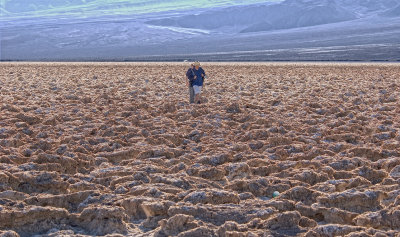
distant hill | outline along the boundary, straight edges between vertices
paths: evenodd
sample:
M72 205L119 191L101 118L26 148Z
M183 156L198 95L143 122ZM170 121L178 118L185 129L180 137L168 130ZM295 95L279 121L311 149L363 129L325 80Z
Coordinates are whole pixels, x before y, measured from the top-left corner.
M28 0L5 0L3 6L6 11L11 14L27 13L31 13L39 11L44 11L57 9L61 9L66 7L70 7L90 4L96 0L34 0L36 1Z
M145 22L148 24L162 26L169 26L187 28L195 28L209 30L217 30L232 31L244 33L286 29L320 25L347 21L356 19L365 14L380 10L386 10L394 4L394 0L382 0L358 1L359 4L352 3L348 0L288 0L274 4L242 6L189 14L182 16L157 19Z
M262 5L255 6L245 6L233 7L216 10L212 10L201 12L196 13L196 12L182 16L176 17L171 17L153 20L145 23L154 25L169 26L181 27L186 28L196 28L208 30L212 30L221 28L226 27L244 27L255 22L262 20L265 16L265 12L268 11L268 6Z
M184 9L197 8L208 8L249 4L272 1L272 2L281 1L279 0L202 0L189 0L185 1L179 0L154 0L150 1L146 0L117 0L115 1L105 0L25 0L1 0L2 4L1 4L5 11L3 17L12 16L36 16L61 15L80 16L83 14L86 16L94 16L98 17L104 15L116 14L121 15L148 13L153 13L165 11L176 11Z
M347 8L355 13L360 13L358 14L365 15L374 14L382 11L386 11L395 7L399 4L399 0L332 0L335 1L343 7Z
M271 30L286 29L320 25L357 19L357 16L353 13L340 6L334 1L317 1L295 0L289 0L278 5L270 6L266 12L264 17L261 22L256 23L242 30L241 33L266 31Z
M384 60L399 61L400 9L399 0L216 0L114 0L2 0L0 24L2 37L0 37L1 52L0 60L113 60L117 61L142 60L231 60L235 61L246 60Z
M382 13L381 15L387 17L399 17L400 15L400 3L398 6L394 8L389 10Z

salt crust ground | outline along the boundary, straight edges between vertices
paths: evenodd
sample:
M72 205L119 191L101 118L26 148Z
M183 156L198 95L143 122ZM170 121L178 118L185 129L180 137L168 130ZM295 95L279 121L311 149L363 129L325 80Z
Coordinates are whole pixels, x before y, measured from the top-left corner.
M400 64L290 63L205 63L204 68L209 75L204 94L206 99L202 105L188 105L183 73L188 69L184 63L0 63L0 236L84 236L88 235L133 236L398 236L400 232L400 139L399 132ZM280 197L271 198L274 191L280 191Z

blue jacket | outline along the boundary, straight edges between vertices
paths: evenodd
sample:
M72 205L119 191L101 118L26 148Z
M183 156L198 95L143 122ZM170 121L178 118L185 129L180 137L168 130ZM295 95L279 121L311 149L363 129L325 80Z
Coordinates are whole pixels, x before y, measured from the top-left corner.
M193 87L194 75L195 77L194 70L196 69L189 68L186 74L187 77L189 81L191 87L192 85Z
M197 77L193 82L193 85L199 86L203 86L204 79L203 77L204 75L205 77L205 72L200 66L198 70L194 69L193 70L193 71ZM203 73L203 76L202 75Z

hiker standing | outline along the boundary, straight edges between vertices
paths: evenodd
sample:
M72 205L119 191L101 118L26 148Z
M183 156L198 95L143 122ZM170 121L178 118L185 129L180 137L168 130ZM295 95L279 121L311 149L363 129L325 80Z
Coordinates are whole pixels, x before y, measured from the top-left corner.
M193 62L190 67L186 73L187 80L186 82L189 89L189 101L191 104L194 103L194 93L193 84L195 75L194 70L195 68Z
M200 104L201 102L201 91L203 86L204 80L204 79L206 76L205 71L200 67L200 63L198 61L194 63L194 67L193 71L195 75L194 78L193 84L193 88L195 96L194 101L195 103Z

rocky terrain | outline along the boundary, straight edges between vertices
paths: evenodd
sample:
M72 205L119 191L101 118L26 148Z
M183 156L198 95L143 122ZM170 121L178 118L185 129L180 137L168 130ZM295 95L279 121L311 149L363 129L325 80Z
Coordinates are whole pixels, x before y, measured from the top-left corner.
M210 63L202 65L209 76L205 88L205 101L200 105L189 105L184 75L188 65L180 63L64 63L1 63L0 75L0 236L75 236L98 235L121 236L325 236L399 236L400 226L400 64L290 64Z

